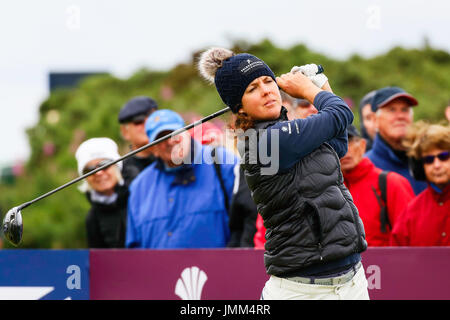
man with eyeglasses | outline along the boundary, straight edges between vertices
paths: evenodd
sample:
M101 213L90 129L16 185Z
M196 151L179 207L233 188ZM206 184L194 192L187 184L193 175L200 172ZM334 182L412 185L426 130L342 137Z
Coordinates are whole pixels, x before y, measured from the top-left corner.
M418 195L414 200L409 203L406 209L401 215L400 221L393 229L391 241L392 245L409 246L450 246L450 129L450 125L431 124L421 121L412 126L404 142L405 146L409 148L408 154L418 160L418 167L412 172L419 178L427 181L428 185L427 189Z
M145 131L145 122L146 120L152 112L158 109L157 103L151 98L144 96L138 96L129 100L122 108L119 113L118 118L120 125L121 134L124 140L130 143L130 147L131 151L135 150L149 143L148 137ZM152 153L151 148L148 148L125 160L124 161L122 174L126 185L129 186L133 179L144 169L155 160L155 158Z
M416 195L423 191L427 186L425 182L414 179L409 170L408 159L405 148L402 143L408 128L413 122L413 112L412 107L418 105L418 101L410 94L398 87L386 87L376 91L371 103L372 109L375 114L376 135L372 145L372 149L365 154L373 163L377 167L383 170L396 172L408 179Z

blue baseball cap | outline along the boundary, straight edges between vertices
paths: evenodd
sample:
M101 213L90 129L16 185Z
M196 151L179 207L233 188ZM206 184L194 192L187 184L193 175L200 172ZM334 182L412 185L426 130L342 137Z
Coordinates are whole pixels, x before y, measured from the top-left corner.
M401 98L405 99L408 102L409 106L414 106L418 105L418 101L410 94L398 87L386 87L381 89L377 90L372 100L371 107L372 111L375 112L380 108L384 107L389 103L396 99Z
M145 119L150 113L158 108L156 101L151 98L144 96L139 96L131 99L123 106L119 113L118 118L119 123L123 124L129 122L134 121L137 117L141 119Z
M185 126L184 121L181 116L177 113L171 110L165 109L161 109L163 110L158 110L152 113L146 121L145 126L146 133L149 138L149 142L153 142L158 135L160 133L164 131L174 131L182 128Z

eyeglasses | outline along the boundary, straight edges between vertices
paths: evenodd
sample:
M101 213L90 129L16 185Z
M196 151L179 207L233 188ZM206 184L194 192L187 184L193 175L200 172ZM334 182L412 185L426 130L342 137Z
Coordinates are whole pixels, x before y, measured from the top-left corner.
M437 155L431 155L423 157L422 160L425 164L432 164L434 161L436 156L440 161L446 161L450 158L450 154L449 151L445 151L443 152L442 152Z
M83 175L88 173L109 163L110 162L112 161L108 160L103 160L94 165L87 166L82 170Z

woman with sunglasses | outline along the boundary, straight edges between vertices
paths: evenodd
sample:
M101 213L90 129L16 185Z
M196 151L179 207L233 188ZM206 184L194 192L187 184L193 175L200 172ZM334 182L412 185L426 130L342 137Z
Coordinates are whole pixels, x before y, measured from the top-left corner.
M393 228L391 241L392 245L409 246L450 246L450 240L450 129L450 125L431 124L420 121L410 127L403 144L408 148L408 155L419 160L419 170L414 170L418 178L426 179L429 186L412 201L401 215L399 223Z
M121 173L122 163L118 162L87 177L83 182L79 189L86 194L88 200L91 206L86 218L87 240L89 248L120 248L124 247L125 237L125 226L127 210L128 190L123 181ZM85 174L119 158L118 148L115 142L108 138L93 138L83 142L78 148L75 155L78 163L78 173L81 175Z
M236 117L234 128L240 132L238 149L241 155L245 176L254 201L266 227L264 262L269 278L262 291L261 299L368 299L367 282L359 254L367 248L363 225L350 194L344 185L339 160L347 151L347 126L353 121L353 114L344 101L332 93L325 76L316 76L317 66L305 65L277 78L263 60L249 54L235 54L229 50L221 48L211 48L200 56L199 69L202 76L213 83L225 104L229 106ZM288 120L286 109L282 106L279 88L295 98L305 98L317 108L318 113L303 119Z

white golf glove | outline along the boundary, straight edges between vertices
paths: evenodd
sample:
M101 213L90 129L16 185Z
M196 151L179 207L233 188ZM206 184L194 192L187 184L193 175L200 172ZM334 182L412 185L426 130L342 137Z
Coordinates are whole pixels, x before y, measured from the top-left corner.
M324 84L328 81L328 79L323 73L317 74L318 70L319 70L317 65L315 64L306 64L308 65L298 66L294 66L291 70L292 73L295 73L300 72L311 80L317 87L322 88Z

